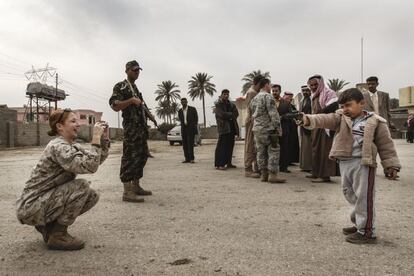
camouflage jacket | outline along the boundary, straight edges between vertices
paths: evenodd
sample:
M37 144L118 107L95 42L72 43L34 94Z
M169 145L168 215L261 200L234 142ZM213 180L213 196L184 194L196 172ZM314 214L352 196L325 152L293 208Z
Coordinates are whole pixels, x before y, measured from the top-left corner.
M145 103L143 105L137 106L131 105L126 108L122 111L123 123L123 127L134 126L140 125L141 126L147 127L147 118L154 120L154 117L149 110ZM115 85L113 89L113 93L110 98L109 101L110 106L113 107L116 101L123 101L133 97L136 97L144 101L142 94L139 91L136 85L132 82L131 87L126 79L123 81L119 82Z
M38 211L53 192L56 187L64 184L75 179L77 174L90 174L96 172L100 164L107 158L109 149L109 141L103 140L100 147L93 145L89 150L85 149L78 143L70 144L61 137L57 137L49 142L42 154L38 162L33 169L29 179L26 183L21 196L17 201L17 216L19 220L32 216Z
M253 120L253 131L261 133L267 133L271 132L280 133L281 129L280 118L276 106L274 98L271 94L263 91L262 91L251 100L249 108L250 108Z

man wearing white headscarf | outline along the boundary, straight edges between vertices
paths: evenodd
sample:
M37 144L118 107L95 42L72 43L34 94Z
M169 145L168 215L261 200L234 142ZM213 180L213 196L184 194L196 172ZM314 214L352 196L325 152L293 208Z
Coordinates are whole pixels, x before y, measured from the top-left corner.
M339 169L337 163L329 158L329 153L331 149L333 140L334 132L323 129L312 130L312 175L308 177L313 178L311 182L331 182L330 176L339 176ZM318 75L314 75L308 79L308 85L312 93L312 114L329 113L334 113L339 108L337 95L334 91L328 88L325 84L322 76Z

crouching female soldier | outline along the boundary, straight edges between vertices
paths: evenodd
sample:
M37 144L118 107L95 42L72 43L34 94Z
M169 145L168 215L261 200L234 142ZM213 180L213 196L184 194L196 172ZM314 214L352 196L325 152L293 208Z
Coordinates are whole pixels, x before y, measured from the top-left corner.
M43 238L49 249L62 250L78 250L84 247L83 241L68 234L67 229L75 220L78 216L89 210L98 202L99 194L89 187L90 182L84 179L75 179L77 174L88 174L95 173L100 165L107 157L109 145L107 123L96 123L93 129L92 145L90 149L85 149L79 144L75 142L79 128L79 124L75 115L69 108L64 110L57 110L50 116L49 123L51 129L48 134L57 137L49 142L36 165L33 169L29 179L26 183L22 194L17 201L17 217L21 223L31 225L42 234Z

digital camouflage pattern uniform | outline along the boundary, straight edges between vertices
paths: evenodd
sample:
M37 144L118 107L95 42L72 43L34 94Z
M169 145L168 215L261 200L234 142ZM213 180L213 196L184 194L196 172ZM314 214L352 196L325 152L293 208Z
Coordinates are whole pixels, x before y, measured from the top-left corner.
M281 129L280 118L276 106L274 98L271 94L264 91L262 91L252 99L249 107L251 110L253 121L253 131L257 154L257 160L258 166L261 171L266 170L273 173L277 173L278 171L280 152L280 147L277 141L278 133L281 133Z
M143 177L143 170L146 164L149 153L148 143L147 145L148 133L147 118L153 119L152 115L145 104L139 105L141 106L130 105L122 111L124 135L123 140L123 152L120 171L120 178L123 183L138 180ZM130 98L135 97L139 98L143 101L142 95L139 91L135 84L131 84L126 80L125 80L116 84L113 89L113 93L109 101L110 106L113 107L116 101L124 101Z
M43 226L54 221L62 225L68 226L72 224L78 216L92 208L98 202L99 196L94 190L89 187L90 182L84 179L75 179L78 174L88 174L96 172L100 164L105 160L108 155L109 141L102 141L100 146L92 145L90 149L86 150L79 143L70 144L61 137L57 137L49 142L42 154L40 159L33 169L29 179L26 183L22 194L17 201L17 217L21 223L36 226Z

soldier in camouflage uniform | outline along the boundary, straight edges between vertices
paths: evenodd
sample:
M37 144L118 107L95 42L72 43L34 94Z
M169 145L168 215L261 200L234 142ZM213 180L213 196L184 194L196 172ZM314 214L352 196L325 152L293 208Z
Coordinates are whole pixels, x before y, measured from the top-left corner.
M108 155L109 142L107 134L102 135L107 126L100 123L95 124L91 149L86 149L79 144L75 142L79 125L75 114L67 110L57 110L51 115L49 122L51 127L50 136L59 135L58 137L50 141L43 152L40 159L33 169L29 179L26 183L22 194L17 201L17 217L21 223L34 226L43 236L44 241L50 249L65 250L77 250L84 247L84 242L67 234L67 227L74 223L77 217L90 209L98 202L99 194L89 187L90 182L84 179L76 179L76 174L90 174L96 172L100 164L105 160Z
M261 172L261 181L273 183L282 183L286 181L285 179L278 178L277 174L278 172L280 149L278 141L278 134L281 130L280 119L273 96L270 94L271 88L269 79L263 78L259 83L260 93L252 99L249 107L253 120L253 129L254 137L257 153L257 160L258 166Z
M150 119L157 126L157 122L147 107L140 92L135 84L142 69L139 65L137 61L133 60L126 64L126 69L127 79L116 84L113 89L113 93L109 100L109 104L114 111L122 111L124 135L123 142L123 154L121 162L120 174L120 178L124 186L123 201L134 202L142 202L145 200L138 196L143 196L152 195L152 192L144 190L140 185L140 180L143 176L143 170L146 164L149 153L147 141L148 137L148 132L147 119Z

